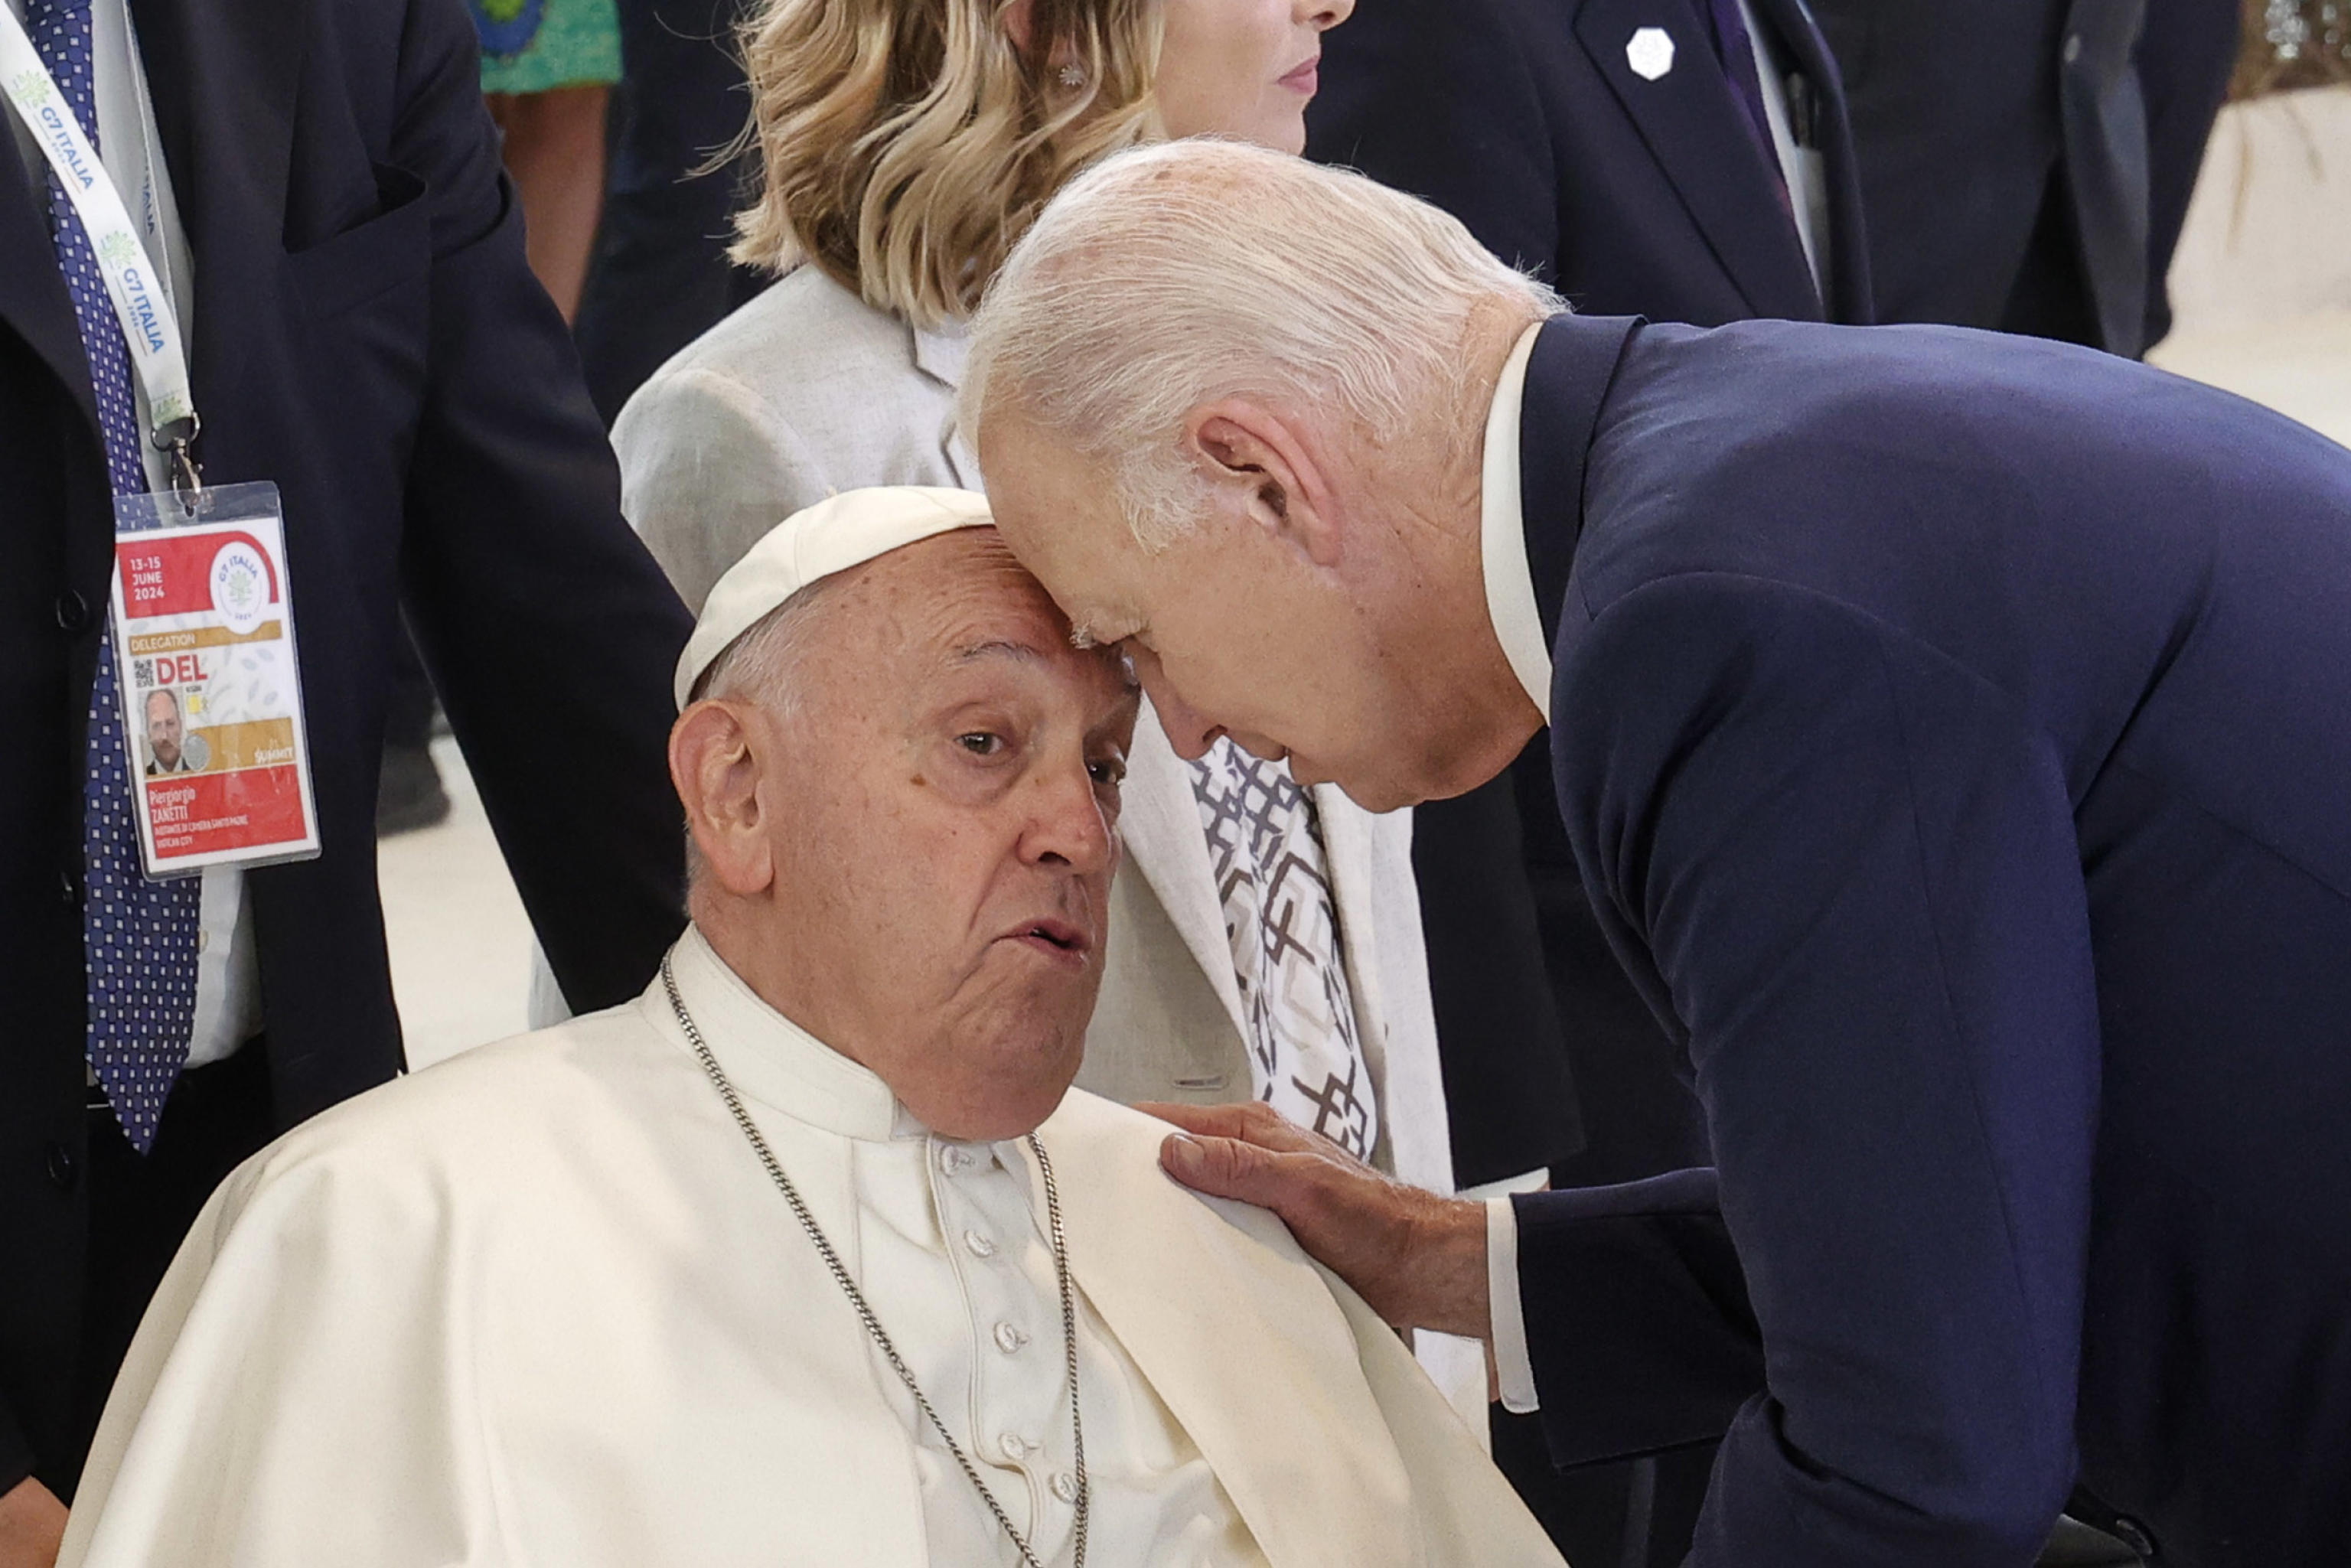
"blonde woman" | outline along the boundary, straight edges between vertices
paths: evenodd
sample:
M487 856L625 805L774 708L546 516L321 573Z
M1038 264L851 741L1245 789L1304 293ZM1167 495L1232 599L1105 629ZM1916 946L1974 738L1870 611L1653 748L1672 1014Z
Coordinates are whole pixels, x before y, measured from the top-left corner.
M977 461L952 426L967 317L1011 246L1063 181L1103 152L1149 138L1228 135L1297 152L1325 30L1346 19L1350 0L771 0L744 33L765 188L739 222L738 260L782 273L779 282L679 354L639 392L616 423L626 511L691 606L775 522L832 492L875 485L979 486ZM1265 1100L1409 1182L1450 1191L1450 1156L1405 816L1374 818L1332 788L1300 791L1284 771L1221 742L1198 764L1178 758L1146 708L1134 744L1120 825L1129 864L1114 886L1111 951L1080 1084L1124 1102ZM1457 1342L1430 1347L1425 1358L1478 1431L1484 1431L1483 1366Z

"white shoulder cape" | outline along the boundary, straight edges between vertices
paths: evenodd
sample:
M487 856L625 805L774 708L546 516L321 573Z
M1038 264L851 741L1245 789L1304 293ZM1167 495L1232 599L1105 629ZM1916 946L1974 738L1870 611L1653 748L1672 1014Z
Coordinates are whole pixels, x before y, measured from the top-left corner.
M654 998L477 1051L347 1103L283 1137L236 1171L208 1204L160 1290L115 1387L70 1520L63 1568L341 1568L545 1564L548 1568L923 1567L926 1551L910 1441L883 1396L864 1335ZM1203 1452L1276 1568L1557 1563L1543 1533L1394 1334L1345 1287L1311 1263L1270 1215L1189 1195L1156 1168L1162 1123L1074 1091L1040 1133L1058 1168L1076 1281ZM848 1171L793 1147L789 1132L770 1138L819 1212L848 1200Z

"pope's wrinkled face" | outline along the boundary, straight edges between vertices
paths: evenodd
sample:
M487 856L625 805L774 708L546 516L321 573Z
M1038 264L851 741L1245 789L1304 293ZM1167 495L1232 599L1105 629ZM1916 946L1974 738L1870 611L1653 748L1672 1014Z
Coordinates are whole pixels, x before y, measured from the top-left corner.
M876 1072L928 1128L952 1137L1002 1138L1029 1131L1052 1112L1075 1075L1103 965L1120 786L1139 701L1123 659L1073 647L1067 621L991 529L963 529L896 550L859 570L813 611L793 676L794 704L754 718L762 761L757 800L773 865L768 936L788 1015Z
M1221 735L1262 758L1285 759L1301 786L1333 781L1367 810L1387 810L1464 789L1479 780L1455 778L1425 742L1437 729L1413 717L1418 697L1396 674L1403 650L1381 632L1379 609L1338 569L1319 565L1244 516L1209 509L1196 527L1155 551L1141 548L1120 518L1108 481L1081 458L1008 416L989 422L981 437L992 510L1006 540L1066 612L1081 637L1125 651L1176 750L1195 758Z

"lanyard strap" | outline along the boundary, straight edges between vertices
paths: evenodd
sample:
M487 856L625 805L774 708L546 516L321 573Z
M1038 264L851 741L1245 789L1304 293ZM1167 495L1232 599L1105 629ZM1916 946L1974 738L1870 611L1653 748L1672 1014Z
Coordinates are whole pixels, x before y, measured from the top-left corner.
M0 95L4 95L36 138L90 239L103 281L129 349L131 364L148 397L154 443L179 455L182 473L190 473L184 455L198 428L185 354L172 306L154 281L160 277L116 187L14 10L0 4Z

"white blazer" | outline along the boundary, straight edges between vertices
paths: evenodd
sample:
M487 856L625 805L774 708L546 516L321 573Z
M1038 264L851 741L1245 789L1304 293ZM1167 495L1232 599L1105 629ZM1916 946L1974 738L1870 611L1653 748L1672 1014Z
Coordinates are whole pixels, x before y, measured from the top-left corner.
M718 578L785 516L843 489L898 484L981 487L977 459L955 428L955 400L967 350L960 332L916 330L807 265L786 277L672 358L626 404L612 432L622 471L622 509L695 612ZM1242 1008L1223 911L1190 778L1145 704L1131 752L1120 829L1129 864L1113 883L1109 952L1079 1086L1113 1101L1217 1103L1251 1097ZM1379 1100L1382 1131L1374 1163L1404 1180L1441 1193L1454 1190L1447 1116L1406 811L1372 815L1332 786L1314 788L1360 1038ZM1473 1344L1422 1335L1424 1364L1481 1432L1486 1391L1482 1353Z

